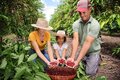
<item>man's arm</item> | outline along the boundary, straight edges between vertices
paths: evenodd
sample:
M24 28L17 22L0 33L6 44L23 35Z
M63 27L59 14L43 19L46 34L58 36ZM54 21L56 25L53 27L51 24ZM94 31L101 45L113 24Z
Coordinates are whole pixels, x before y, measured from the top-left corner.
M84 41L83 47L82 47L78 57L76 61L77 66L81 60L86 54L92 44L94 40L94 37L88 35L86 38L85 43Z
M73 58L74 60L76 52L78 47L79 41L78 32L74 32L73 37L72 45L72 49L71 58Z

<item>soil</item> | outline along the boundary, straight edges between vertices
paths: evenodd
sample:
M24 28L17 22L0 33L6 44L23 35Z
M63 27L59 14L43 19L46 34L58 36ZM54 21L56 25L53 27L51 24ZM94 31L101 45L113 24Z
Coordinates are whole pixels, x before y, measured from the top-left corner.
M120 56L116 56L118 57L112 55L112 49L118 46L119 44L120 46L120 37L116 37L103 35L101 37L103 42L102 45L101 56L102 60L100 64L100 66L98 72L94 78L98 77L99 76L106 76L108 80L120 80ZM71 44L72 38L68 38L67 40L69 44Z
M116 57L118 56L113 56L112 53L112 49L118 46L119 44L120 46L120 37L118 37L106 36L102 35L102 41L103 41L101 53L102 60L101 63L99 70L96 76L106 76L108 80L120 80L120 56Z

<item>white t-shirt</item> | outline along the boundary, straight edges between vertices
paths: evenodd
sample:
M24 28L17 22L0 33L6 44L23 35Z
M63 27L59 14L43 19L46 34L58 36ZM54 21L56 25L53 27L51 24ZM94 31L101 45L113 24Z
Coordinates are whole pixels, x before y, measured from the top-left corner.
M60 47L56 42L54 45L53 43L53 48L58 50L60 57L62 57L62 53L64 49L67 49L68 45L67 43L63 43L62 47Z

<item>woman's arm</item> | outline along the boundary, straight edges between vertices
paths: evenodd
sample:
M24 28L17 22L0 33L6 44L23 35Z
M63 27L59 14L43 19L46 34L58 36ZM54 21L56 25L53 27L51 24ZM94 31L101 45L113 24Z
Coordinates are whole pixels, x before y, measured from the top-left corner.
M31 41L31 44L39 57L48 65L49 65L49 62L41 52L39 48L37 43L35 42L37 41Z
M50 61L54 61L53 53L50 41L48 41L47 44L48 50L48 54L50 58Z

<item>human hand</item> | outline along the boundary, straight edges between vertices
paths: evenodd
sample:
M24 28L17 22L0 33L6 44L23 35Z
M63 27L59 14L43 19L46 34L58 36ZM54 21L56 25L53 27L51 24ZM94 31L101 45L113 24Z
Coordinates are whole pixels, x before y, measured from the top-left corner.
M74 64L73 68L77 69L79 64L79 62L78 61L74 61L75 65Z
M58 66L59 62L55 59L50 62L50 66L53 67Z
M68 58L66 61L66 62L69 61L74 62L74 59L72 58Z
M68 58L66 62L66 66L72 68L74 68L75 64L74 59L72 58Z
M61 64L65 64L66 61L65 58L61 58L57 60L59 61L58 62Z

